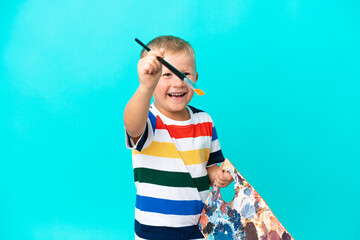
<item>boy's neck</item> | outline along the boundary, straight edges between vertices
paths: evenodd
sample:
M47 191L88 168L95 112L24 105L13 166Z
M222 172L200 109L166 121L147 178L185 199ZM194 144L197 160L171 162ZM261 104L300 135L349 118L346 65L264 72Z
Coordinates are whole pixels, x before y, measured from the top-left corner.
M191 117L189 110L186 108L185 107L182 111L172 112L165 111L156 105L156 103L154 103L155 106L158 111L168 118L177 121L185 121L190 119Z

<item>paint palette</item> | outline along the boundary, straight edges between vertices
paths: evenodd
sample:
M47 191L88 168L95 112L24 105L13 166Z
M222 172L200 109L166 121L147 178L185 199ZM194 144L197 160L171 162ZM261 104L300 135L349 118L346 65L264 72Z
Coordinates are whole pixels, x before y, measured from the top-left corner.
M199 227L206 239L211 240L230 240L234 239L245 240L293 240L292 236L289 234L280 222L271 211L267 204L256 191L243 177L235 168L227 158L222 166L224 170L229 172L235 181L235 196L232 201L228 203L223 200L220 193L220 190L215 184L204 206L199 222Z

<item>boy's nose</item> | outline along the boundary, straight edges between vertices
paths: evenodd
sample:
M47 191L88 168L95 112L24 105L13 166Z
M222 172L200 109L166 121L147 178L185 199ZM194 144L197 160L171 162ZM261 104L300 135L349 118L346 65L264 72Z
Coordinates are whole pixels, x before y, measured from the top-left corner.
M171 85L174 86L181 87L185 85L185 82L178 77L176 76L174 76L171 80Z

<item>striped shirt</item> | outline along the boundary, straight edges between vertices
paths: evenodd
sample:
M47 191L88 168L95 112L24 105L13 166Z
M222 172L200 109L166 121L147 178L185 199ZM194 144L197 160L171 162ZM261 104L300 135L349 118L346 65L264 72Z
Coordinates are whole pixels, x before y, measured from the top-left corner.
M137 190L135 213L135 232L137 239L202 239L203 237L197 225L204 203L209 193L209 179L206 168L223 161L224 159L214 125L210 116L206 113L191 106L186 106L190 114L190 119L185 121L176 121L168 118L159 112L153 103L150 108L145 130L136 145L128 134L126 140L127 147L132 149L132 155L135 183Z

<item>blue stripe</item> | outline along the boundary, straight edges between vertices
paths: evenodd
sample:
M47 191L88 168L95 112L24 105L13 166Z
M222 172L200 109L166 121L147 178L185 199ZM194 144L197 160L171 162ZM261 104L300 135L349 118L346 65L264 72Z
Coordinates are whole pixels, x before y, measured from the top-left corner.
M152 126L153 132L154 135L155 133L156 124L157 120L153 113L150 111L149 110L149 114L148 116L150 120Z
M195 239L204 238L197 225L182 227L174 228L176 227L167 227L151 226L142 224L135 220L135 232L138 237L146 239L163 240L168 240L191 239Z
M201 214L203 207L202 201L198 200L183 200L185 201L177 200L171 200L148 197L137 195L136 200L136 207L142 211L152 212L164 214L183 215L194 215Z
M136 148L136 150L140 152L142 149L148 137L148 124L147 122L146 127L144 133L140 139L138 141Z
M215 126L212 128L212 141L219 139L218 138L217 132Z
M129 144L130 147L133 147L133 144L131 143L131 139L132 139L129 134L126 132L126 136L127 136L127 141ZM125 130L126 131L126 130Z
M209 159L208 161L207 166L214 164L223 162L225 159L223 155L221 148L220 150L216 151L217 152L210 153Z
M189 105L188 106L192 111L194 114L202 112L205 112L201 110L196 108Z

